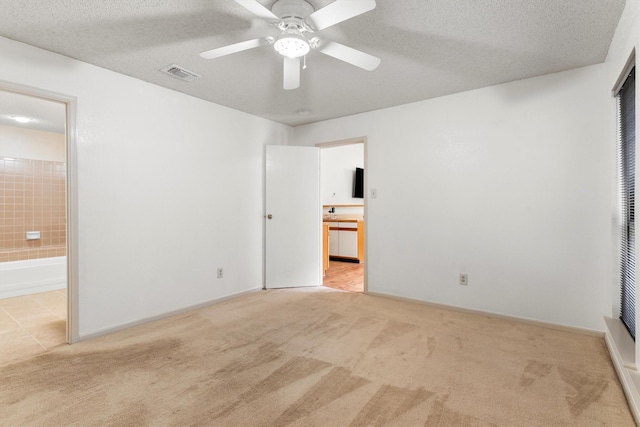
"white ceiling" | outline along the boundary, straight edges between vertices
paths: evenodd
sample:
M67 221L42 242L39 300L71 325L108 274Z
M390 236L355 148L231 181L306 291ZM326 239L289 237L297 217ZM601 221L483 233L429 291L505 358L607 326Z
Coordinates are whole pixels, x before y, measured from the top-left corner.
M314 51L307 56L307 69L302 72L300 88L289 91L282 90L282 59L269 45L213 60L201 59L200 52L240 41L278 34L278 30L257 18L233 0L118 0L104 1L0 0L0 35L36 46L226 106L293 126L416 101L603 62L626 0L378 0L376 9L322 31L321 36L380 57L381 65L373 72L365 71ZM157 71L168 64L176 64L200 75L202 79L187 83ZM307 0L318 10L333 0ZM269 9L274 0L258 0ZM301 108L310 111L305 117L297 113Z

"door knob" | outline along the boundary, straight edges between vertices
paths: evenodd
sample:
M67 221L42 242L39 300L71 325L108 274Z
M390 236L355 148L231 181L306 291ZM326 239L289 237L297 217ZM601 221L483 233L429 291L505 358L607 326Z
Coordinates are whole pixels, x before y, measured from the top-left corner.
M268 219L272 219L272 214L268 214L267 217Z

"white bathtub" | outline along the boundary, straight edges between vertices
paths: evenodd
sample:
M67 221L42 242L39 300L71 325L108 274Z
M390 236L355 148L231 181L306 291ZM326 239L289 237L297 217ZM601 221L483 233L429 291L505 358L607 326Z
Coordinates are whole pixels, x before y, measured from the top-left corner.
M19 261L0 262L0 298L4 298L17 296L66 288L66 256L55 257L35 259Z

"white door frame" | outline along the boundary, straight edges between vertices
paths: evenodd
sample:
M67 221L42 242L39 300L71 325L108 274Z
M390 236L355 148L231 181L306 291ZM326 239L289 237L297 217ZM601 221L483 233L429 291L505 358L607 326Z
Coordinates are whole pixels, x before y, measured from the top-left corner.
M368 219L368 170L367 153L368 145L366 136L328 142L318 143L315 146L322 149L362 143L364 148L364 193L365 197L363 198L364 212L364 217ZM368 257L369 251L368 249L369 245L368 232L369 222L365 219L364 224L364 280L363 293L368 294ZM318 204L322 205L321 199Z
M77 98L72 96L21 84L0 80L0 90L39 98L44 100L62 103L66 106L66 130L65 134L66 144L66 200L67 204L66 231L67 276L67 309L66 330L67 342L71 344L79 341L79 313L78 248L78 202L77 179L77 132L76 128Z

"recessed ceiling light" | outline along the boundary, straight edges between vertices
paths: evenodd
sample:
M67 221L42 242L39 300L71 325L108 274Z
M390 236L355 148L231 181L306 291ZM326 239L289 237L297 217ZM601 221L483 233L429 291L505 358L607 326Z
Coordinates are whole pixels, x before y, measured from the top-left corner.
M23 116L10 116L10 118L20 123L29 123L35 121L35 119Z

